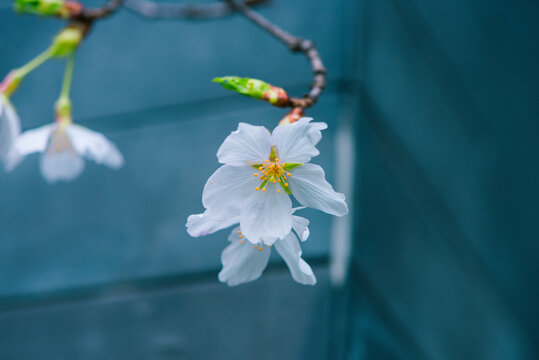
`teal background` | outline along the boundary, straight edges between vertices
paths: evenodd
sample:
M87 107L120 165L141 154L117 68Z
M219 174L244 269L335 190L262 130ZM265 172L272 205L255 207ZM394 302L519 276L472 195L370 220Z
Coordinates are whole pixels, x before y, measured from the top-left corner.
M347 195L352 213L343 221L309 209L303 212L311 221L311 238L302 247L319 280L316 288L297 285L276 255L260 281L230 289L216 281L228 231L197 239L188 237L183 224L189 214L202 211L201 194L205 180L218 166L215 155L220 142L242 121L273 127L285 112L231 93L210 82L214 76L235 75L258 77L301 95L312 80L307 62L239 16L200 21L150 21L123 10L96 25L78 53L73 88L75 121L103 133L116 143L126 158L126 167L116 172L88 163L83 175L73 183L49 185L39 175L37 155L28 158L11 174L0 174L0 359L539 359L538 180L538 23L539 5L536 1L308 0L274 0L258 9L291 33L314 39L328 69L329 88L308 115L328 123L316 162L325 168L328 180ZM41 52L61 26L61 21L13 14L8 1L0 0L0 72L6 73ZM55 60L29 76L13 99L26 130L52 121L52 106L60 91L63 63ZM351 243L350 264L337 255L338 244ZM348 270L345 283L338 282L334 270L339 264ZM352 139L352 152L343 144Z

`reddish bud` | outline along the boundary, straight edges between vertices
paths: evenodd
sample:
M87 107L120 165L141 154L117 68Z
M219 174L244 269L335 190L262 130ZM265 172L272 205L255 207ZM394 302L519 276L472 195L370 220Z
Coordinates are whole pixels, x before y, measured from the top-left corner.
M301 118L305 116L304 109L299 107L295 107L297 108L294 108L289 112L280 120L279 125L287 124L291 124L296 122Z
M262 100L268 101L270 103L275 106L282 107L287 107L289 104L289 98L285 90L279 87L274 86L270 84L270 89L262 94Z

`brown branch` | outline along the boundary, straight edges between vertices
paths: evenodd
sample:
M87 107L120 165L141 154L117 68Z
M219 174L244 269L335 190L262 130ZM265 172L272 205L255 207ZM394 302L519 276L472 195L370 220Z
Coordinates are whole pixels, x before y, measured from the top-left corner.
M85 9L81 2L75 1L68 1L66 5L69 11L69 19L73 21L85 24L90 27L93 22L100 19L108 17L121 7L124 1L125 0L109 0L101 7L97 8Z
M158 3L146 0L125 0L124 7L133 12L144 17L155 19L206 19L223 17L233 12L235 7L225 2L218 2L207 4L192 4L186 3L180 4ZM243 4L250 6L256 5L268 2L270 0L243 0Z
M293 36L247 6L242 2L238 2L234 0L224 0L231 6L258 26L272 35L283 43L293 52L301 52L307 57L311 65L314 78L309 93L301 98L290 98L288 106L295 108L308 108L312 106L317 102L323 91L327 82L326 75L327 71L322 61L321 57L314 44L311 40Z

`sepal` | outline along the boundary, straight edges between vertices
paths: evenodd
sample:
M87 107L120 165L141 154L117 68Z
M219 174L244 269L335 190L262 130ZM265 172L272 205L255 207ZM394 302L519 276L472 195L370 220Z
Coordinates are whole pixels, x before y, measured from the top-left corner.
M79 27L75 26L69 26L61 31L54 39L51 48L51 56L58 57L65 57L73 53L77 48L81 41L83 37L83 29Z

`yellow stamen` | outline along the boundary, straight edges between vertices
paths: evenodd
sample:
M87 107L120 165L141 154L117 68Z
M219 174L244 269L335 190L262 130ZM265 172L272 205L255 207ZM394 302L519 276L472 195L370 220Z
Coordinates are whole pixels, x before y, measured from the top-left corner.
M270 160L265 160L266 163L270 162L268 161Z
M261 171L263 170L263 167L259 167L258 170Z
M263 249L260 245L259 250L260 251L264 250Z
M243 238L244 236L243 235L239 235L239 238Z
M261 189L258 187L255 188L256 192L257 191Z
M277 158L275 158L275 161L278 162L280 160Z
M256 173L252 175L255 177L257 177L259 175Z
M291 173L287 173L287 176L291 176Z
M279 194L281 192L279 188L277 191Z
M268 245L270 248L274 246L272 245Z
M288 187L289 186L288 183L285 183L285 187Z
M242 240L240 240L240 243L243 244L245 242Z
M263 192L266 191L266 188L263 188L262 190Z

